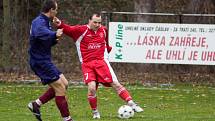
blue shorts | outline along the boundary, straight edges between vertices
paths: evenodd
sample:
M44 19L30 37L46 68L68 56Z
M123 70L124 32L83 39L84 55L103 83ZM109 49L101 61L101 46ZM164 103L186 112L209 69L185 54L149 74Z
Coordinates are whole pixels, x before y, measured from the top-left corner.
M58 80L60 77L60 75L61 73L53 63L49 61L38 61L40 62L36 61L38 62L30 62L31 69L34 71L37 76L39 76L39 78L40 78L43 85L49 84L53 82Z

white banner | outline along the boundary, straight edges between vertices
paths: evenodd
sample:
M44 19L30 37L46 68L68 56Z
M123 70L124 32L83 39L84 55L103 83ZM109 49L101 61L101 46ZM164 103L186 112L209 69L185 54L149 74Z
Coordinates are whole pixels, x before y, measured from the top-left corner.
M118 62L141 63L155 63L178 64L188 64L211 65L215 65L215 25L193 24L177 24L155 23L142 23L120 22L109 22L109 43L113 48L109 56L109 60L112 62Z

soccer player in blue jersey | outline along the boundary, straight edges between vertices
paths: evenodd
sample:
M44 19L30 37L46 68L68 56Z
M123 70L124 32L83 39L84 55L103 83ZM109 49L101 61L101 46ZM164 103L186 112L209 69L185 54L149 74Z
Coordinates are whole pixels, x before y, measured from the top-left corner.
M69 110L67 101L65 95L66 95L66 91L68 84L68 82L64 76L51 61L51 48L56 44L57 44L60 39L58 38L63 35L62 29L58 29L57 31L53 31L50 22L55 16L57 13L57 8L58 8L56 0L45 0L42 7L41 14L32 21L31 29L30 34L30 43L29 54L30 58L29 63L31 68L35 73L41 80L42 84L46 85L47 84L49 88L46 92L37 99L35 101L28 103L28 107L30 110L35 116L38 121L42 121L40 110L41 105L45 104L46 103L55 97L55 101L58 108L64 121L72 121Z

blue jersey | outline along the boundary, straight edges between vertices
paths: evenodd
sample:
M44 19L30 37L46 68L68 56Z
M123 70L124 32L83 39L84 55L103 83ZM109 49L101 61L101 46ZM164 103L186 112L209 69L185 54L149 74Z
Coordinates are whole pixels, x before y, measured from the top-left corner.
M32 21L31 29L30 34L30 46L29 50L30 60L30 65L31 69L35 72L36 75L40 77L42 83L44 84L48 84L53 82L59 79L61 73L57 68L51 61L51 47L55 45L57 43L56 38L56 32L52 31L52 28L50 24L50 19L46 16L44 14L40 14L39 16Z
M52 28L50 24L50 19L46 16L44 14L40 14L37 18L35 18L32 22L30 33L30 49L29 47L30 62L39 61L44 61L42 60L48 61L46 60L50 61L51 59L51 47L57 43L56 38L56 32L52 30Z

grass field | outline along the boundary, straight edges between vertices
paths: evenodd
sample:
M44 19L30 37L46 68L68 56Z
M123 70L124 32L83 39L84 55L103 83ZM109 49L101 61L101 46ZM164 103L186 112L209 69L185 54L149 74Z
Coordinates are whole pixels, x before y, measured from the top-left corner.
M134 117L125 121L215 121L215 88L211 87L204 86L200 86L196 87L188 85L179 85L169 88L152 87L148 88L143 86L126 86L135 100L146 110L142 113L135 113ZM8 84L0 83L0 121L36 121L32 115L26 107L29 101L36 99L42 92L46 90L46 87L41 85L35 84ZM70 110L73 117L76 121L93 121L91 113L86 97L87 90L85 86L70 86L69 91L68 89ZM102 117L101 117L100 121L122 121L122 119L117 118L117 111L119 107L125 103L119 99L119 98L111 88L99 88L98 95L99 109ZM60 115L56 107L53 99L52 101L43 106L41 109L44 121L61 121Z

